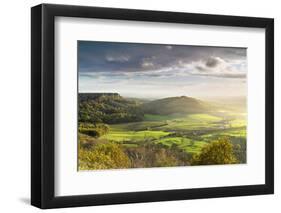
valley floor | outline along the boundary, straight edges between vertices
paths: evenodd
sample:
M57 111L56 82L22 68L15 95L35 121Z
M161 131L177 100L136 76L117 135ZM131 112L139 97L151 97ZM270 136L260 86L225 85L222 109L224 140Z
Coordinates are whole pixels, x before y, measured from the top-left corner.
M124 152L129 159L128 164L112 166L112 168L143 167L168 166L174 166L189 165L193 156L200 153L203 147L216 140L227 137L236 149L236 153L237 163L246 163L246 117L245 113L223 112L217 112L208 114L189 114L159 115L145 114L143 121L120 124L115 124L109 125L109 132L98 138L95 138L85 134L79 133L79 141L82 148L90 145L110 143L117 144ZM83 160L82 156L80 159L80 169L90 169ZM156 152L150 155L146 153L148 148ZM93 169L99 169L110 168L107 166L96 167ZM156 158L162 158L164 159L160 162ZM150 160L152 162L141 162ZM154 154L158 152L161 154Z

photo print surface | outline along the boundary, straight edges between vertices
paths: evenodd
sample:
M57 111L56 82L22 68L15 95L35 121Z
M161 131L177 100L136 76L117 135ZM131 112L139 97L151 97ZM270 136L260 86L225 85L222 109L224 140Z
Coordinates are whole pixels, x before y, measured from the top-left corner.
M185 45L132 43L89 41L78 41L78 170L95 170L141 168L190 166L234 164L246 164L247 130L247 48L229 47L194 46Z

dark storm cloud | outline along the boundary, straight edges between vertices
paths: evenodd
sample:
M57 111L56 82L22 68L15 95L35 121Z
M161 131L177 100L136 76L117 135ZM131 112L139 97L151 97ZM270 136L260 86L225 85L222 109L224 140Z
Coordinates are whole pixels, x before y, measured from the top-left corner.
M207 68L215 68L221 62L217 59L221 57L224 61L235 60L246 60L246 48L232 48L212 47L198 46L176 45L146 44L130 43L108 42L79 41L78 46L79 56L79 72L82 73L103 72L118 73L124 72L129 73L139 72L154 71L172 68L176 69L179 68L183 68L194 62L205 61L205 66L197 66L196 69L203 71ZM161 73L155 73L154 76L159 76Z
M231 78L235 79L242 78L240 79L246 78L246 60L241 59L237 60L232 60L232 61L228 59L223 60L222 58L216 57L210 57L205 60L202 60L198 62L190 72L191 75L200 76L210 77L221 78Z
M200 65L198 65L194 67L199 71L204 72L208 70L204 67Z
M206 64L207 67L216 67L220 62L217 58L211 57L207 59Z

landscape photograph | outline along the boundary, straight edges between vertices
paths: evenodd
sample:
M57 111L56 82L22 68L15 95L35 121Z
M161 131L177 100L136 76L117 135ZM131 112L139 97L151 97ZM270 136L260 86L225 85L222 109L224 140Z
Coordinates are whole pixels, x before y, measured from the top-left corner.
M201 46L183 45L91 41L77 41L78 65L78 125L78 171L166 167L199 166L247 164L247 49L240 47Z

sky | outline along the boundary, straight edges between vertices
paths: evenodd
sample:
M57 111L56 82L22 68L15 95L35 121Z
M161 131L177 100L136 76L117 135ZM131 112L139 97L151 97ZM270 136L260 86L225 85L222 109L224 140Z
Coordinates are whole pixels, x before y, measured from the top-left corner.
M125 97L148 98L160 98L176 96L205 97L245 97L247 90L247 48L220 47L198 46L163 44L153 44L131 43L91 41L78 41L78 64L79 92L102 93L109 93L116 92Z

